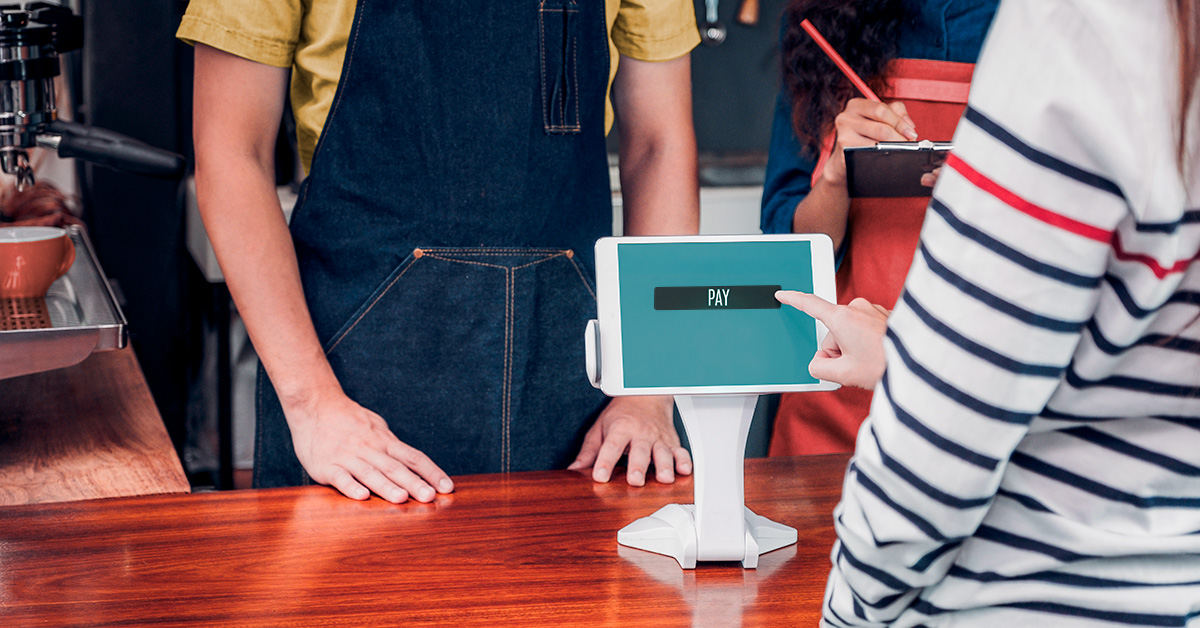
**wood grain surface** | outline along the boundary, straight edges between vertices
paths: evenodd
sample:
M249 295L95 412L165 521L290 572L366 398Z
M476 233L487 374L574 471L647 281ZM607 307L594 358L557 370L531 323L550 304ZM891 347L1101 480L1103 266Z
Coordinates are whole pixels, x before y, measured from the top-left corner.
M705 564L686 572L671 558L618 546L616 530L670 502L691 503L691 478L670 486L653 483L638 490L622 483L596 484L583 474L565 471L459 477L455 493L427 505L348 500L325 486L158 496L12 507L0 511L0 625L175 626L325 626L454 624L518 626L813 626L818 622L833 536L831 512L839 496L846 455L749 460L746 472L746 502L757 513L798 528L799 544L761 556L758 570L745 570L737 563Z
M187 479L131 349L96 353L75 366L0 381L0 505L22 504L189 491Z

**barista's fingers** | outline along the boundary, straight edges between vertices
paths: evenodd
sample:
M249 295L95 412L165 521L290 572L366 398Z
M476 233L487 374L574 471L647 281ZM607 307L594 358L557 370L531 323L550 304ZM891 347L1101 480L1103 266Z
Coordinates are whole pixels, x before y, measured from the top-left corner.
M601 424L598 420L587 432L578 455L574 462L568 466L568 470L577 470L587 468L595 463L602 444L602 428Z
M627 483L632 486L641 486L645 484L646 473L651 461L651 444L646 440L639 438L631 441L629 448L627 462Z
M399 461L410 474L415 473L414 479L433 488L436 492L446 494L452 492L454 488L453 482L446 473L425 454L419 450L397 439L392 435L392 441L386 448L387 455L395 461ZM432 499L434 495L429 495L429 499L423 499L409 484L403 484L408 487L410 492L420 500L426 502Z
M631 435L624 431L611 430L606 436L597 454L593 470L593 480L597 482L607 482L611 479L612 471L630 443Z
M673 446L672 452L675 462L675 472L679 475L691 475L693 471L693 461L687 449L681 446Z
M349 470L361 484L367 487L371 492L392 503L401 503L407 500L409 496L409 492L394 482L381 470L376 461L380 456L376 454L366 454L364 458L359 458L350 463Z
M389 452L371 452L363 454L366 462L385 476L387 480L402 490L407 496L411 496L420 502L427 503L433 500L436 495L434 488L419 476L403 461L394 456ZM380 494L386 499L393 501L388 495Z
M672 448L664 442L660 441L655 443L652 449L652 455L656 479L661 483L673 483L675 478L675 464L676 460Z
M356 480L350 472L340 465L331 465L328 475L328 484L336 489L347 497L357 500L365 500L369 498L370 494L370 490L365 487Z

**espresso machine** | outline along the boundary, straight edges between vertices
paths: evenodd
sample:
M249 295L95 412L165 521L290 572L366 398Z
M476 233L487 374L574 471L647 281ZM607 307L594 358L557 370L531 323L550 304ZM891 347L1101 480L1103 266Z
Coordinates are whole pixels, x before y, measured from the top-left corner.
M182 175L185 163L181 155L150 146L132 138L107 130L58 119L54 78L60 74L59 54L81 48L83 44L83 21L66 7L42 2L0 5L0 170L16 177L18 190L33 185L34 177L27 150L33 147L40 147L54 151L61 157L78 159L133 173L162 178L176 178Z

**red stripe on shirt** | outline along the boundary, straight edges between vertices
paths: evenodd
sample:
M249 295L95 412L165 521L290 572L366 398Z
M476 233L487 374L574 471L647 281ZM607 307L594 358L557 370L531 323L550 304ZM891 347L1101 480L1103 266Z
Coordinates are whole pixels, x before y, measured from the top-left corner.
M1045 208L1036 205L1026 200L977 171L952 152L947 158L946 165L963 175L970 182L1015 209L1047 224L1090 239L1107 244L1111 242L1114 232L1107 230L1063 216Z
M1138 262L1148 267L1158 279L1163 279L1169 274L1182 272L1200 257L1180 260L1168 268L1161 265L1153 258L1143 254L1126 251L1123 247L1118 233L1114 233L1113 242L1114 255L1118 260L1126 262Z

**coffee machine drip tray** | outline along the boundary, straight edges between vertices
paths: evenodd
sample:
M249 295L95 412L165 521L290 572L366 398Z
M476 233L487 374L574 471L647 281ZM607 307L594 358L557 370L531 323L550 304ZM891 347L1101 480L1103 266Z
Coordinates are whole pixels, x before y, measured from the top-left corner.
M64 276L53 283L45 298L0 299L0 379L8 378L66 367L81 362L93 352L121 349L127 345L127 324L100 266L85 230L77 226L66 227L78 253L72 266Z

